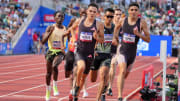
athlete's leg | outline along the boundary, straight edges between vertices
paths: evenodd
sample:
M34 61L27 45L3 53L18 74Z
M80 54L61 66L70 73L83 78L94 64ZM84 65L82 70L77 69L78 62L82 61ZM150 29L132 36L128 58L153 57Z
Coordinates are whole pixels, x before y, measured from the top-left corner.
M108 92L107 94L111 96L113 95L112 92L112 87L115 75L116 66L115 62L116 63L115 59L116 60L114 56L111 61L111 64L109 72L109 79Z
M55 58L54 58L52 66L53 70L53 86L54 96L60 95L59 94L57 87L58 73L58 66L63 60L64 56L61 52L60 55L55 56Z
M50 100L51 86L50 85L52 72L52 62L51 62L47 60L46 63L47 72L46 73L46 96L45 97L46 101L49 101Z
M84 77L83 73L85 69L85 61L83 60L78 60L77 63L77 70L76 83L75 92L75 96L78 96L79 94L80 88L82 88L81 85L82 85L83 75Z
M101 67L100 68L100 84L98 88L99 88L97 94L96 100L99 101L100 98L102 93L105 93L105 91L103 91L105 87L106 86L107 86L108 77L109 69L107 66L103 66Z
M122 63L120 63L118 64L119 72L117 80L118 96L118 98L122 98L122 94L124 83L125 76L126 72L126 63L124 62Z
M86 89L87 84L87 80L86 79L83 87L83 96L84 98L88 96L88 93Z
M119 69L119 73L117 79L117 84L118 94L118 98L122 98L122 94L124 83L125 76L126 72L127 64L126 60L127 62L127 57L123 54L118 54L117 56L117 60L118 64L117 66Z
M99 56L96 56L93 62L93 67L91 64L90 77L91 82L96 82L98 73L98 70L102 61L102 60L96 58Z

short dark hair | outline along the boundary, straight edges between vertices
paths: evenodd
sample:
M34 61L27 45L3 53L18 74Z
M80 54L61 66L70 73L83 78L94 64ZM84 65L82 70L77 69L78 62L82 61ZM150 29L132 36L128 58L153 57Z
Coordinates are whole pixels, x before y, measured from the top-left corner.
M128 9L133 6L135 6L139 8L139 4L137 2L133 2L129 5Z
M54 14L54 18L55 17L57 13L63 14L65 18L65 13L62 11L58 11L60 10L56 11Z
M122 11L122 10L118 8L113 11Z
M114 10L111 8L107 8L105 11L105 13L109 11L109 12L114 13Z
M92 3L88 5L88 9L90 7L96 7L98 10L98 5L94 3Z

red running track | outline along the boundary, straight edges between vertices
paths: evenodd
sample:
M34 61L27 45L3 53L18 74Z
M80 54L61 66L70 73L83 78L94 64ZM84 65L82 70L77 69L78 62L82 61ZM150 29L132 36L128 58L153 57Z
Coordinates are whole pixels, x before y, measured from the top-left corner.
M46 71L44 55L20 55L16 56L0 56L0 101L44 101L45 89L45 75ZM148 57L138 56L135 63L133 68L130 74L125 81L123 96L124 97L128 96L129 94L141 85L142 73L143 70L151 65L155 66L154 67L154 75L159 72L162 68L162 64L160 61L159 57ZM60 94L61 95L54 97L52 94L51 101L68 101L68 96L70 91L69 80L64 77L64 64L62 63L63 64L59 65L58 87ZM87 90L89 94L90 95L86 98L82 98L82 93L80 96L79 101L95 101L95 99L98 87L99 82L93 83L91 83L88 77L87 84ZM113 95L114 96L110 97L107 96L107 101L117 101L117 89L116 85L117 81L115 77L113 88ZM177 58L167 58L167 64L169 64L177 61ZM139 99L135 98L133 99L128 100L130 101L139 101ZM119 73L116 73L116 77L117 75Z

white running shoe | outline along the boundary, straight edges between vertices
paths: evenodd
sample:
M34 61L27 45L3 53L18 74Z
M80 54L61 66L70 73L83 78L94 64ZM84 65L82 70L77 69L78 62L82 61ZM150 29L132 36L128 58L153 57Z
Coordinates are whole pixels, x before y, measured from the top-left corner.
M58 96L59 94L57 86L53 86L53 92L54 96Z
M85 98L88 97L88 92L87 91L83 91L83 96L81 97Z

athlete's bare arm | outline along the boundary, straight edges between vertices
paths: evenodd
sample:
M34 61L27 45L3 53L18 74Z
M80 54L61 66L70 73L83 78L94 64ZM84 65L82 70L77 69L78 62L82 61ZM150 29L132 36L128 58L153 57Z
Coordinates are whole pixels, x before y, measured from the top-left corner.
M63 34L63 38L70 34L71 32L71 28L74 23L75 23L76 19L74 18L73 17L69 23L67 31Z
M48 26L44 35L41 42L43 43L41 44L45 44L47 41L49 37L53 31L54 30L54 26Z
M148 30L147 24L143 18L141 21L141 26L142 24L141 28L144 33L144 35L141 34L141 32L139 32L137 27L134 28L134 34L136 35L142 39L147 42L150 42L150 38L149 29Z
M104 24L101 22L97 22L97 31L93 32L95 33L94 36L94 37L98 42L103 43L104 41Z
M119 39L119 31L122 26L124 22L124 19L122 19L118 21L120 22L115 24L115 25L113 37L112 44L114 45L118 45Z

